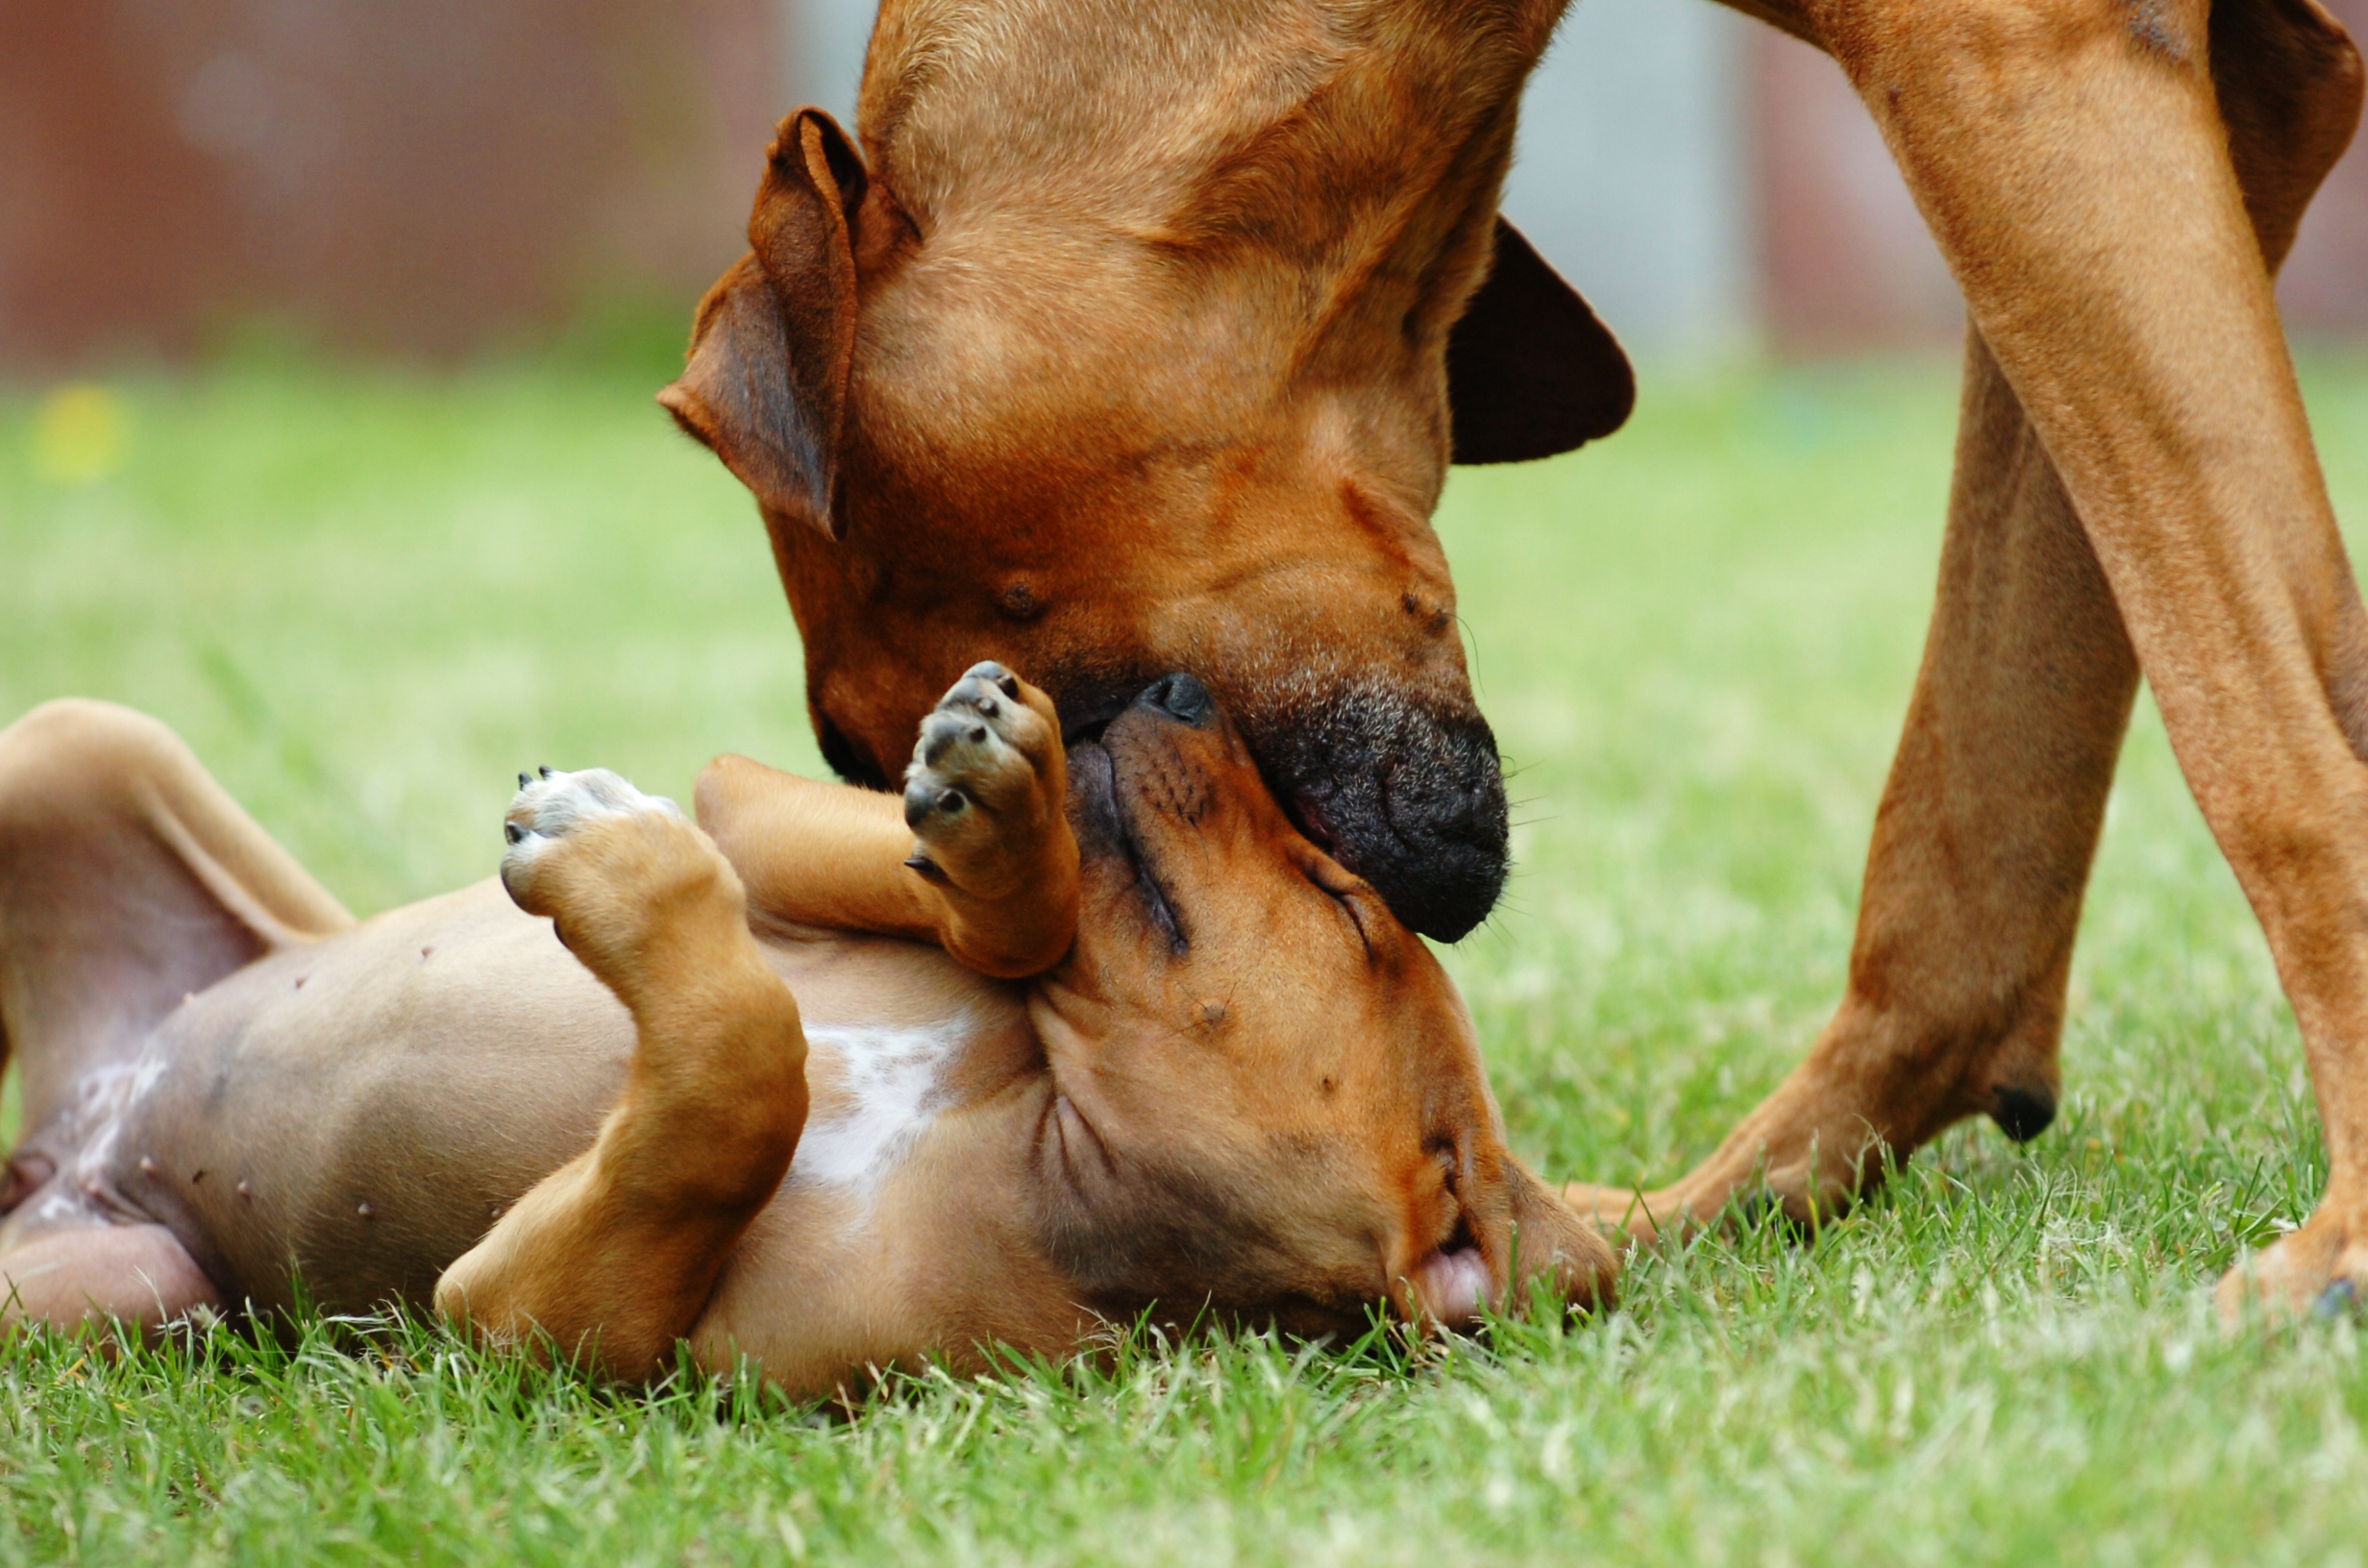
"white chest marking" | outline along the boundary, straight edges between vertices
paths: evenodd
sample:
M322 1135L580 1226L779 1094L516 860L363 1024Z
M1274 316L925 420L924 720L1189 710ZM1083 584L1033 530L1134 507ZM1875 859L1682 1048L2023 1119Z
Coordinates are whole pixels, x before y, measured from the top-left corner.
M925 1029L812 1027L805 1030L809 1047L833 1053L840 1062L842 1102L809 1119L796 1150L789 1180L795 1184L823 1184L851 1188L868 1200L909 1150L943 1103L938 1088L949 1061L970 1029L967 1016Z

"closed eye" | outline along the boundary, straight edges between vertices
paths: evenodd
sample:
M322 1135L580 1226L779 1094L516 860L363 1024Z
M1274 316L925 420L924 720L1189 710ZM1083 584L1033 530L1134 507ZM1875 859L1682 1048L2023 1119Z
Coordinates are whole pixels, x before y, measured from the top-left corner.
M1311 884L1329 897L1347 919L1355 930L1369 959L1374 954L1374 946L1362 905L1363 889L1360 885L1339 878L1337 873L1328 876L1321 870L1308 870L1306 873Z

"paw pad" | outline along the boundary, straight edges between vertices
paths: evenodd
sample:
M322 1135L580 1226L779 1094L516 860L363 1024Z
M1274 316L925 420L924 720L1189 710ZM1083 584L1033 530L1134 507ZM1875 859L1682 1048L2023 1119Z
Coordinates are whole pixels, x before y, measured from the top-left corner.
M1043 721L1020 699L1019 680L1000 665L990 661L973 667L949 692L924 723L904 785L904 813L907 824L925 840L934 828L949 826L977 806L992 810L1000 801L1023 795L1035 776L1036 767L1019 745L1023 736L1041 728Z
M504 827L506 849L502 866L502 879L516 897L536 862L573 833L592 823L625 817L649 816L686 820L673 800L646 795L612 771L598 769L567 773L543 767L534 774L520 773L520 786L506 813Z

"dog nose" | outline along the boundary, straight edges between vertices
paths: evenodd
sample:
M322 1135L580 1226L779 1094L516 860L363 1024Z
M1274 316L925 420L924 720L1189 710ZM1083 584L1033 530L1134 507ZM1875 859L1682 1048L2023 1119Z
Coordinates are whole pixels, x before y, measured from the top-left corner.
M1139 703L1156 708L1176 721L1195 727L1204 726L1216 718L1217 707L1214 698L1200 680L1188 673L1176 672L1164 676L1146 690L1137 699Z
M1309 837L1376 890L1401 922L1438 941L1457 941L1484 919L1503 888L1508 869L1508 810L1497 748L1486 721L1466 702L1432 706L1387 688L1355 688L1310 694L1267 709L1246 698L1234 699L1229 710L1277 796Z

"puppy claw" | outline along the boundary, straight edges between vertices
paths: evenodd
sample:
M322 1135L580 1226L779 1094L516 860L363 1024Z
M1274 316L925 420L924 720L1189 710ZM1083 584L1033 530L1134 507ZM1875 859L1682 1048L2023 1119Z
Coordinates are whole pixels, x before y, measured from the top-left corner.
M2327 1286L2316 1298L2310 1310L2310 1315L2317 1320L2330 1320L2352 1315L2358 1304L2358 1291L2353 1281L2346 1279L2337 1279Z
M518 788L522 791L530 787L533 781L533 775L522 771L517 775Z
M942 884L948 881L946 871L926 854L918 852L904 860L903 864L929 881Z
M506 821L504 827L506 842L512 845L519 844L526 837L526 831L518 822Z

